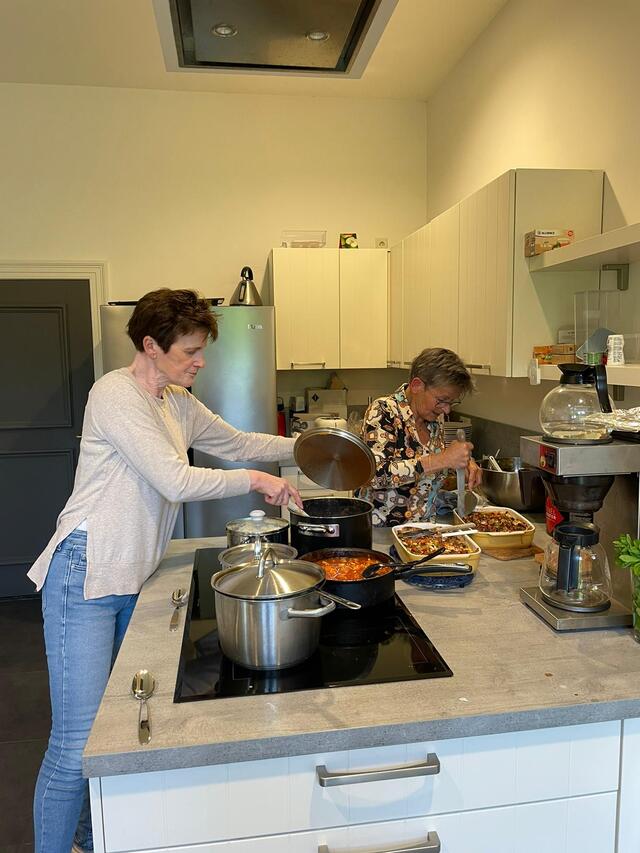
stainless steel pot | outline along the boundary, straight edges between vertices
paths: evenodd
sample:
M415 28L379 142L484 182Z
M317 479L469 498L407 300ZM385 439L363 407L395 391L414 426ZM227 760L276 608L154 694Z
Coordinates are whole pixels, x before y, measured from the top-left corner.
M265 542L276 542L288 544L288 531L289 525L287 521L280 518L267 516L263 510L252 510L248 517L231 521L226 524L227 542L230 547L253 542L257 540Z
M224 655L234 662L250 669L275 670L294 666L311 656L318 646L320 635L320 617L333 611L336 605L333 601L323 605L318 588L324 580L324 573L320 567L308 562L295 560L279 563L269 562L268 551L259 561L223 570L214 575L211 582L214 592L219 641Z
M479 463L482 469L482 481L479 489L493 505L512 508L517 511L535 511L543 509L545 498L544 488L539 471L535 469L523 467L521 457L499 457L497 461L502 470L498 471L493 470L488 459L483 460Z

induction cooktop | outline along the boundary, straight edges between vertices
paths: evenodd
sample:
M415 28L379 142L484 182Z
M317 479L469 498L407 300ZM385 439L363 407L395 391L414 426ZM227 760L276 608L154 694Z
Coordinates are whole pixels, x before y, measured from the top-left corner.
M193 574L174 702L196 701L238 696L247 696L453 676L451 670L397 595L381 605L355 612L339 608L322 619L320 644L313 656L297 666L278 671L258 671L246 669L232 662L222 654L218 641L211 576L220 569L218 555L223 549L209 548L196 551Z

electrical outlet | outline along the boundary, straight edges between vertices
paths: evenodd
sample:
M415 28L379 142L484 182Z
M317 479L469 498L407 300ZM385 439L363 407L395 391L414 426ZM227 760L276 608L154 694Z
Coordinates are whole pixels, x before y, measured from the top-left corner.
M375 247L378 249L388 249L388 238L384 237L375 238Z

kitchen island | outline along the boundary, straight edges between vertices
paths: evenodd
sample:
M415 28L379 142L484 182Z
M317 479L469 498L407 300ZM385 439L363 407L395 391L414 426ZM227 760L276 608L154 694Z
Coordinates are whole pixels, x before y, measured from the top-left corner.
M537 582L537 564L531 559L501 562L483 555L472 585L451 593L425 592L398 581L397 591L454 672L453 677L174 704L173 700L185 615L182 611L179 632L169 632L170 596L175 587L189 588L195 548L222 546L222 540L173 540L160 567L144 586L84 753L84 772L90 777L96 851L162 850L241 853L274 851L386 851L411 842L416 850L480 853L532 850L634 853L640 846L635 808L640 795L640 650L628 628L558 635L519 601L518 587ZM152 742L142 747L137 740L137 704L129 692L133 673L143 667L152 671L158 684L150 702ZM324 787L317 782L322 765L332 772L388 768L390 780ZM419 766L415 773L394 778L393 767Z

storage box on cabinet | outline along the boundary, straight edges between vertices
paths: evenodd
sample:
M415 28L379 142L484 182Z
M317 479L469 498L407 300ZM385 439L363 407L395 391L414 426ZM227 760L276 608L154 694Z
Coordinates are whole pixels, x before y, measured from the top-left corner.
M279 370L300 369L387 367L387 251L372 249L343 250L333 249L273 249L272 254L272 270L274 303L276 311L276 363Z
M614 722L359 750L355 750L101 779L101 805L107 853L194 844L359 825L383 821L402 823L410 818L489 809L548 800L562 800L618 790L620 742L620 722ZM323 765L331 772L351 772L367 769L387 770L402 765L423 763L429 753L437 754L440 764L439 774L325 787L319 785L317 768ZM450 846L442 850L465 851L526 850L530 848ZM438 829L431 819L420 826ZM316 843L327 834L312 836Z

